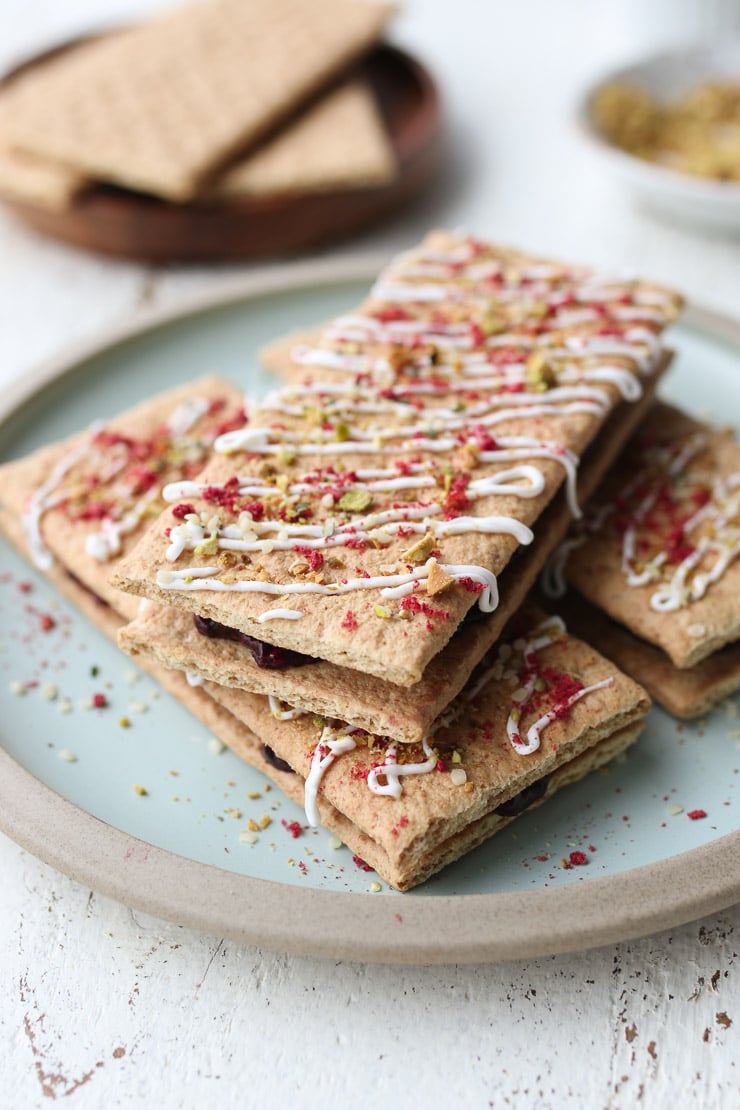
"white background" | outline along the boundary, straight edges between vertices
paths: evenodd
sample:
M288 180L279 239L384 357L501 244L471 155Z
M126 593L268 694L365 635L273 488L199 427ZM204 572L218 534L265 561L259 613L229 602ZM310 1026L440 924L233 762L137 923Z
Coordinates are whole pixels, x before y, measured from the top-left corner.
M485 967L392 969L300 959L233 945L136 914L67 880L0 837L0 1109L17 1110L65 1097L75 1107L348 1107L584 1107L738 1106L740 907L659 937L580 955ZM573 116L580 92L604 70L682 36L684 1L669 6L656 0L409 0L392 37L426 60L441 82L446 104L447 158L445 173L423 201L389 225L340 249L393 249L412 242L431 224L453 225L537 251L633 271L677 285L692 299L736 313L740 291L740 244L671 227L635 210L579 137ZM235 268L152 269L91 258L39 240L0 211L0 385L17 378L41 358L150 304L175 303L186 294L229 280ZM158 6L141 0L0 0L0 64L86 27ZM730 1028L717 1022L717 1013L730 1014Z

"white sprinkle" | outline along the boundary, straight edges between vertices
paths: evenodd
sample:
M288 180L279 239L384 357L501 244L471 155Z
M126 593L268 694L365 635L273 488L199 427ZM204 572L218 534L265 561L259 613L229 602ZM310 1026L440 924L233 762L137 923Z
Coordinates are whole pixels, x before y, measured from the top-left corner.
M380 892L382 889L381 883L377 881L373 881L368 888L369 892L376 893Z
M42 697L47 701L54 701L58 695L58 690L57 685L51 682L47 682L42 685L41 690Z
M467 780L467 775L465 769L460 767L455 767L450 773L450 779L454 786L462 786Z
M139 701L130 701L129 704L129 711L136 713L144 713L148 712L149 707L146 703Z
M258 842L258 835L254 832L246 829L241 831L239 838L239 842L243 844L248 844L252 845Z
M208 745L209 749L212 753L216 755L220 755L225 749L225 745L217 738L213 737L209 741Z
M91 697L87 697L79 700L79 707L86 710L89 710L93 708L93 701Z
M72 712L73 708L73 703L69 699L65 699L64 701L59 704L57 711L61 714L68 714Z
M11 682L9 686L10 692L17 696L25 696L27 689L26 684L18 680L16 680Z
M77 762L78 757L75 753L68 749L62 749L58 754L59 759L69 763Z
M337 850L343 847L343 843L340 839L335 836L331 836L328 840L328 847L333 850Z
M130 686L134 685L139 682L141 677L140 673L134 670L130 670L125 674L125 679L126 683Z
M683 807L675 803L672 803L667 806L665 811L668 816L675 816L683 813Z

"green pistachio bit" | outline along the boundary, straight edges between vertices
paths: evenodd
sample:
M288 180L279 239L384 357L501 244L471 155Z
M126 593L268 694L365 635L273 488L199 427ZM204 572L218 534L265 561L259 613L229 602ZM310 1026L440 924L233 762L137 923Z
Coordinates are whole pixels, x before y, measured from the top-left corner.
M458 764L462 763L462 757L459 751L454 750L452 754L452 762Z
M342 510L350 512L362 512L370 506L373 500L372 495L368 490L352 490L343 494L339 500L338 507Z
M419 564L424 563L434 548L435 544L434 538L431 534L427 534L403 553L402 558L407 562L414 564Z
M534 687L535 691L540 692L540 693L545 691L547 687L546 682L542 678L538 678L535 682Z
M544 392L556 384L557 376L554 366L544 351L539 350L534 352L528 357L526 365L526 374L528 383L535 391Z
M376 616L382 619L390 619L392 613L387 608L381 605L376 604L374 607L374 611Z
M218 533L214 533L201 543L195 547L195 554L199 556L211 556L217 554L219 548L218 539Z
M502 317L494 315L485 315L480 322L480 327L484 334L489 335L499 334L506 330L506 321Z
M348 425L344 422L338 422L334 429L334 439L338 442L344 442L350 439L351 434Z

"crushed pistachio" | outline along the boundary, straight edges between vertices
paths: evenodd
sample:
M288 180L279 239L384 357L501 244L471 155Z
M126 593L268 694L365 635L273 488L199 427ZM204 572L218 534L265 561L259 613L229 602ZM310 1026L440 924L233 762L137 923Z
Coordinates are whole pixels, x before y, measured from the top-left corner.
M362 512L370 506L373 500L372 495L368 490L352 490L343 494L339 500L338 507L342 510L350 512Z
M381 605L377 604L374 607L374 612L376 616L382 619L391 619L391 612L385 607Z
M546 352L542 350L538 350L531 353L527 359L526 366L526 375L528 384L535 391L544 392L556 384L557 380L556 370Z
M427 533L407 550L402 553L402 557L405 561L416 565L424 563L435 547L435 541L434 537L431 533Z

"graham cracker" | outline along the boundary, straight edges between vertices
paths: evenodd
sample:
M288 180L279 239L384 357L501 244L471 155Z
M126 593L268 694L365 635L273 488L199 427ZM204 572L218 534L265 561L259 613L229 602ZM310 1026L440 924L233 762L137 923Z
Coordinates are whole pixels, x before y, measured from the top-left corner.
M731 433L715 430L662 402L655 406L596 496L591 514L578 536L582 541L569 556L564 570L568 581L586 598L637 635L664 650L676 668L689 669L740 638L740 564L737 535L740 528L740 450ZM721 515L726 517L727 540L722 543L733 560L718 580L708 584L704 595L693 600L683 596L673 611L655 607L684 560L691 557L702 537L715 535L711 522L701 523L684 534L681 524L704 507L705 512L715 508L722 500ZM661 499L636 529L633 571L639 575L658 551L667 560L647 583L630 585L623 566L623 536L635 523L641 502L655 491ZM716 556L709 551L687 578L688 585L714 566ZM685 462L679 460L679 473L668 475L669 451L677 458L682 450L694 451ZM637 487L629 493L630 479Z
M421 602L406 597L386 604L381 579L428 574L427 558L436 558L441 566L482 568L481 576L502 574L564 482L566 452L581 456L602 429L622 396L613 375L627 376L633 389L638 357L646 359L639 388L647 388L668 357L657 345L660 328L677 310L675 295L640 283L605 284L596 275L559 264L530 260L494 245L438 233L396 263L399 277L387 272L361 312L379 311L380 297L400 296L387 310L395 321L407 294L387 293L402 287L430 301L413 309L425 329L462 328L467 347L444 351L439 343L390 344L377 339L347 344L331 337L317 355L322 375L329 356L361 360L300 388L267 397L242 435L242 447L233 436L203 474L207 497L190 490L186 503L201 522L175 529L187 545L181 550L164 534L174 521L166 511L116 573L115 584L121 589L193 611L249 635L402 685L414 685L475 602L478 586L466 569L456 572L465 581ZM489 361L497 355L489 341L538 343L537 358L561 358L549 381L537 377L528 389L483 389L481 374L465 380L465 401L460 401L457 368L467 349ZM267 490L258 528L278 530L273 511L288 525L329 530L317 564L296 556L295 540L239 540L241 502L228 504L227 489L233 483ZM550 456L531 458L543 483L533 497L503 490L470 500L458 483L485 481L511 466L512 458L474 417L454 415L481 412L504 444L528 439L535 457L544 441ZM386 463L386 452L402 466L421 466L437 490L343 505L342 480L354 484L353 474ZM440 254L462 251L471 253L470 274L483 267L500 273L499 282L468 277L455 263L448 283L427 279ZM401 522L392 534L373 524L390 511L399 522L407 507L420 518L429 510L439 518L425 525L433 542L420 557L419 536ZM633 313L643 337L633 344L622 338L617 353L599 354L603 333L611 334ZM571 355L554 355L570 341L591 343L594 351L577 364L586 376L581 383ZM210 530L196 550L194 536L215 518L217 530L232 530L224 540ZM557 387L560 371L577 374L578 385ZM331 392L342 373L352 395ZM224 545L235 545L229 564L220 562ZM503 334L490 317L501 307ZM303 490L290 501L281 496L287 488ZM276 607L297 619L272 619ZM248 564L232 556L237 550L250 552ZM359 385L353 382L355 364L364 367ZM375 579L371 589L361 585L366 576ZM358 549L351 529L361 533Z
M328 93L255 151L231 165L202 197L206 202L236 200L241 198L380 186L392 180L396 172L395 154L371 90L363 81L353 79Z
M199 472L218 431L242 413L242 394L230 384L212 376L158 395L105 423L41 449L26 458L0 465L0 524L20 551L45 569L58 562L65 576L72 574L87 590L125 617L133 618L139 609L135 599L123 595L109 584L110 573L119 558L132 549L149 521L161 511L160 488L165 482ZM38 527L31 526L29 509L58 469L60 479L48 495L55 502L39 513ZM89 551L89 545L109 535L97 557ZM118 543L113 539L119 527Z
M373 793L365 780L370 770L384 764L388 749L387 741L359 733L356 748L338 756L324 772L318 796L342 814L374 844L363 856L391 885L407 890L479 843L509 820L512 812L495 812L529 788L536 797L540 783L545 797L552 788L546 777L571 766L565 777L576 779L635 740L650 705L644 690L588 646L567 634L537 651L538 673L548 675L535 706L512 697L522 674L514 654L505 656L514 677L489 681L472 699L464 701L458 718L446 728L440 728L432 741L437 762L433 770L404 777L402 794L396 798ZM275 720L264 697L207 683L206 691L240 720L305 780L324 727L309 715L292 720ZM607 681L607 685L592 690L542 729L539 748L530 755L519 755L507 737L506 722L515 705L522 705L518 726L522 737L536 720L558 704L558 686L566 675L588 687ZM517 634L534 637L544 626L530 613ZM427 757L414 746L405 749L400 763L418 763ZM460 782L455 772L465 771ZM352 846L345 830L342 838Z
M566 596L557 602L557 608L572 629L644 686L654 700L675 717L691 719L701 716L740 689L740 643L730 644L690 668L678 669L660 648L639 638L571 590Z
M356 0L213 0L194 2L126 32L97 40L60 58L51 70L42 67L14 92L7 134L14 147L69 165L88 176L179 201L192 198L208 175L274 128L283 117L375 42L394 9L386 4Z
M86 177L67 167L38 156L12 149L0 131L0 198L46 208L57 211L67 208L78 194L88 186L89 181Z
M406 743L419 742L441 712L462 689L473 671L498 638L506 622L516 612L539 571L546 552L553 550L565 535L570 523L570 511L561 500L547 509L538 525L538 548L524 550L503 574L500 584L502 597L500 607L483 621L462 625L444 648L430 660L420 681L411 687L397 687L374 676L321 660L279 671L260 669L245 646L228 640L207 638L196 631L191 613L169 606L145 605L119 635L120 647L137 658L150 657L163 666L189 672L211 682L282 698L297 707L322 715L337 718ZM578 495L585 504L652 402L649 392L638 404L620 406L584 458L579 474Z

